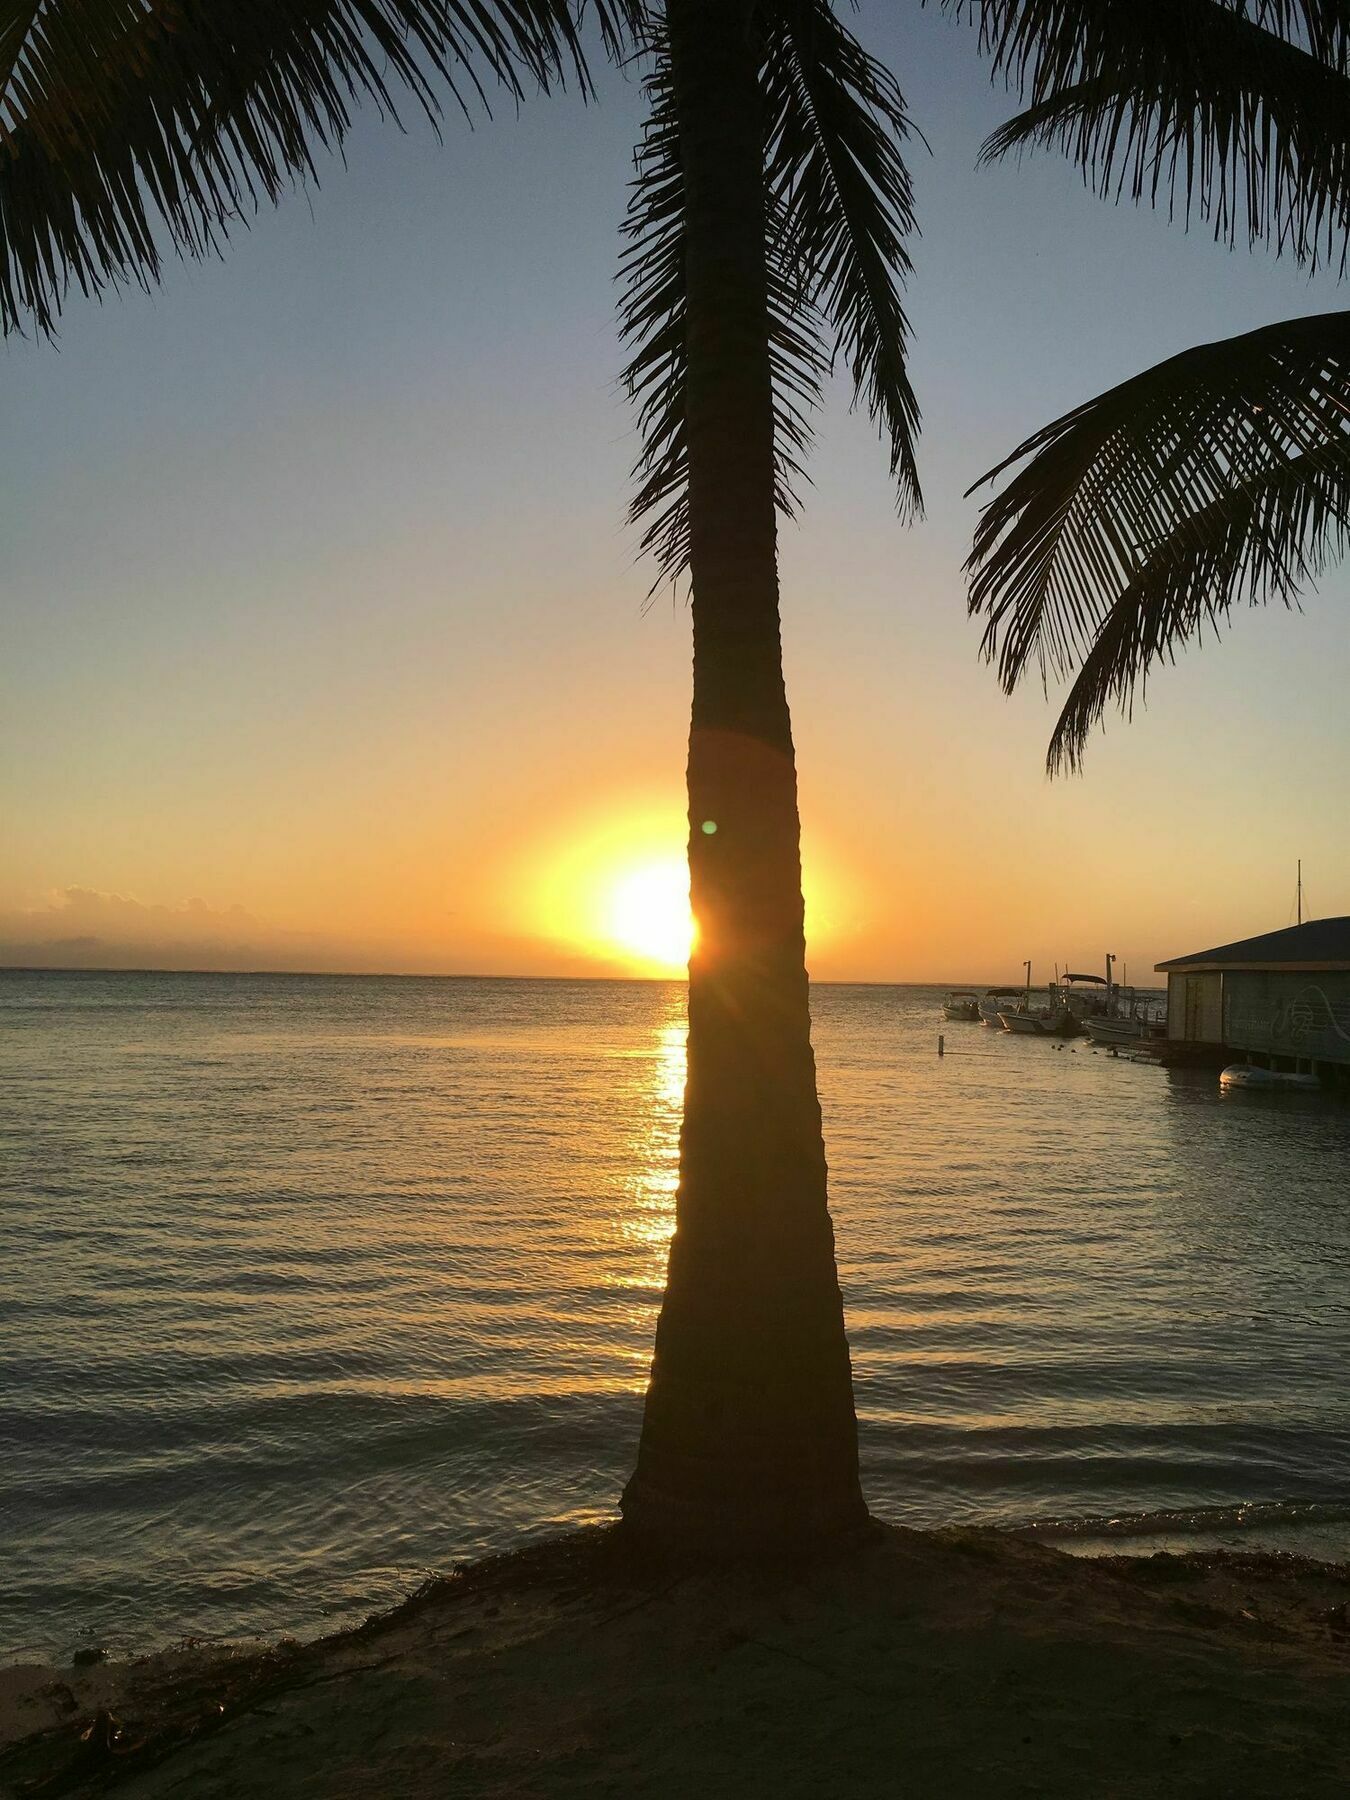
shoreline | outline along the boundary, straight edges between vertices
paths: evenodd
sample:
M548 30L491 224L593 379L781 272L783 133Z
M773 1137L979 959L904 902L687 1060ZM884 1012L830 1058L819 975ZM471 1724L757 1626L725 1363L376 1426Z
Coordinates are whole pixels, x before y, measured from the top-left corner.
M1196 1526L1194 1510L1178 1513L1176 1530L1157 1523L1174 1515L1158 1514L1033 1520L1013 1525L979 1519L942 1524L925 1521L901 1528L921 1536L961 1533L1002 1542L1027 1542L1079 1560L1142 1560L1159 1555L1195 1562L1228 1554L1253 1566L1262 1561L1350 1566L1350 1510L1338 1503L1304 1503L1290 1518L1291 1503L1270 1503L1280 1520L1252 1523L1250 1514L1264 1510L1261 1502L1213 1510L1223 1524ZM241 1623L234 1629L157 1630L142 1623L133 1630L121 1622L109 1622L105 1629L85 1623L42 1641L20 1646L0 1645L0 1689L17 1668L68 1671L80 1654L101 1665L126 1668L189 1648L203 1656L261 1653L282 1644L309 1645L341 1637L396 1613L426 1586L452 1579L429 1564L407 1568L405 1579L377 1595L337 1604L327 1599L303 1616L267 1623ZM563 1540L619 1523L616 1514L576 1523L562 1521L505 1535L505 1541L479 1544L448 1565L456 1574L528 1556ZM0 1754L6 1739L0 1726Z
M615 1527L590 1527L435 1577L393 1610L326 1637L258 1646L183 1645L124 1663L21 1665L0 1672L0 1795L77 1795L116 1787L130 1795L371 1797L622 1794L873 1795L1115 1794L1329 1796L1350 1790L1350 1566L1281 1553L1208 1552L1083 1558L999 1533L876 1526L863 1547L835 1558L711 1571L639 1557Z

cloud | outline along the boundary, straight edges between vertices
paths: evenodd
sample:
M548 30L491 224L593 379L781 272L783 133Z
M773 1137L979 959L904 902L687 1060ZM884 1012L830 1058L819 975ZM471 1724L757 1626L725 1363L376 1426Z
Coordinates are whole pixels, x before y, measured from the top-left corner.
M177 905L149 904L132 897L73 886L52 895L44 904L28 909L0 908L0 966L224 968L275 966L278 953L306 956L319 946L306 934L280 932L267 926L237 905L218 910L197 897Z
M321 973L491 974L589 976L624 972L580 953L572 953L530 937L465 928L437 932L411 927L367 935L285 929L266 922L237 905L217 908L196 897L176 904L150 903L128 896L73 885L53 894L35 908L0 907L0 968L139 969Z

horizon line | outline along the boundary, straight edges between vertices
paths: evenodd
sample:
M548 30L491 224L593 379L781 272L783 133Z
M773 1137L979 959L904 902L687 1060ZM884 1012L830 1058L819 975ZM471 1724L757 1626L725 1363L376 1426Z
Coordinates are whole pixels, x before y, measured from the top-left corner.
M49 974L101 976L178 975L245 978L276 977L291 979L346 980L412 980L592 983L597 982L658 985L688 984L688 975L555 975L494 973L402 971L302 970L275 968L224 969L146 966L124 967L0 964L0 976ZM985 981L957 981L953 979L810 978L811 987L837 986L971 988L994 985Z

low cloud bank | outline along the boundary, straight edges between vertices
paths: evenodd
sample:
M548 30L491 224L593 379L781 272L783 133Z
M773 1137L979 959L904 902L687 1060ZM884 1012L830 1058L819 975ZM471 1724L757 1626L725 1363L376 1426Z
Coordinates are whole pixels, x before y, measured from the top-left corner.
M197 898L178 904L156 904L82 887L68 887L33 908L0 907L0 968L205 970L313 973L556 976L584 977L623 973L623 969L526 937L475 931L461 941L428 942L417 934L368 939L281 929L236 906L216 908Z
M148 904L131 897L71 886L33 909L0 908L0 967L230 969L271 967L323 968L335 948L308 934L283 932L270 928L238 906L218 909L197 898L178 905Z

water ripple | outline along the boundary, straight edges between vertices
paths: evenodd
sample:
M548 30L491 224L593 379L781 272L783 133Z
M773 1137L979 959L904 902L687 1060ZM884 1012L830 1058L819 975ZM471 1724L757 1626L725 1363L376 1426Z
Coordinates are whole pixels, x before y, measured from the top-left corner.
M83 1629L128 1648L187 1633L310 1631L389 1601L427 1570L568 1522L608 1516L633 1456L673 1203L683 1059L683 990L666 985L378 979L0 974L0 1188L7 1252L0 1269L0 1451L7 1525L0 1648L69 1651ZM1350 1210L1345 1206L1350 1110L1313 1096L1220 1096L1214 1081L950 1024L941 1062L932 991L868 987L816 990L816 1029L841 1274L853 1345L865 1482L878 1511L917 1524L972 1520L1034 1530L1081 1549L1205 1534L1350 1554Z

